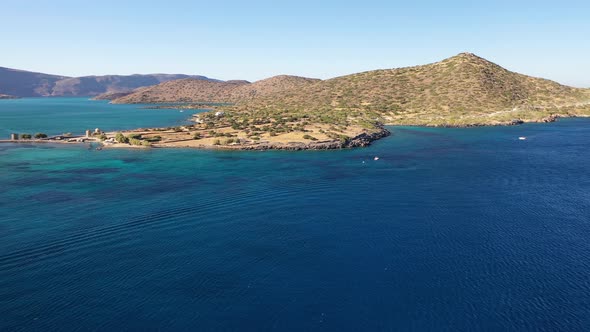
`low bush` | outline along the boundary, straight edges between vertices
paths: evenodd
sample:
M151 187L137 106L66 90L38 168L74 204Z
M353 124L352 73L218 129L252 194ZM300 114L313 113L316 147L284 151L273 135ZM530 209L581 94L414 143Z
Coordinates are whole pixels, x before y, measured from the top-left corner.
M129 139L125 136L122 133L118 132L115 137L115 141L119 143L129 143Z

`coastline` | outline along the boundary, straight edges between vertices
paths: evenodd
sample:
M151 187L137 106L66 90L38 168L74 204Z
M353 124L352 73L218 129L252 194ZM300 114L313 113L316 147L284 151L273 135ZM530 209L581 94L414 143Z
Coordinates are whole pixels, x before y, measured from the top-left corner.
M138 129L104 133L107 138L106 142L96 137L74 136L65 139L58 136L42 139L26 139L12 140L8 139L0 140L0 144L4 143L23 144L46 144L50 143L75 145L84 144L97 144L97 150L113 148L118 149L165 149L184 148L210 150L249 151L281 150L288 151L321 150L332 150L358 148L370 146L373 142L393 134L382 124L376 131L364 131L352 137L340 140L336 139L306 142L302 141L279 142L270 140L249 141L238 144L213 144L192 139L173 139L154 142L149 145L141 145L126 143L119 143L114 141L117 134L122 133L128 135L134 135L157 134L166 136L166 134L180 134L175 131L166 132L161 128ZM445 124L441 125L405 124L388 124L385 126L406 126L430 128L471 128L480 127L513 126L529 123L549 123L554 122L561 118L584 118L589 116L582 115L570 116L552 115L541 120L526 120L512 121L508 123L497 123L489 124L481 123L462 125Z

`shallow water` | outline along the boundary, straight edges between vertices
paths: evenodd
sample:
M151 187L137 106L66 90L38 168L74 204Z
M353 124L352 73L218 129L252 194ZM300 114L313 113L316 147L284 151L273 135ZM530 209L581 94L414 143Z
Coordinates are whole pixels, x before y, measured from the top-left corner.
M113 105L105 101L95 101L84 98L78 97L76 98L29 98L5 100L0 100L0 139L8 139L11 133L24 133L33 134L39 132L54 135L70 132L76 134L83 134L86 129L94 130L96 128L106 131L163 126L174 126L186 123L190 115L201 111L193 110L161 109L145 109L145 105Z
M589 119L568 119L556 123L490 128L448 129L392 127L393 135L365 149L311 152L231 152L184 150L90 150L77 146L0 144L0 330L119 330L327 330L332 331L433 330L586 330L590 324L590 187Z

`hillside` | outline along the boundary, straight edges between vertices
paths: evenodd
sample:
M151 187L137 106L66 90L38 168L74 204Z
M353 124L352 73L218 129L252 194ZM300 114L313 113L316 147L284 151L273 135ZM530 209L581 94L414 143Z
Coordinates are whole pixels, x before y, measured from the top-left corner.
M505 125L529 122L553 121L560 116L590 116L590 90L568 87L555 82L512 72L470 53L463 53L437 63L405 68L371 71L339 77L323 81L289 76L279 76L253 83L228 84L186 80L168 82L142 90L115 100L119 102L145 103L150 102L220 102L229 104L216 107L215 111L197 114L194 125L174 128L161 128L133 131L126 134L148 140L147 144L162 147L178 146L189 147L220 147L234 149L318 149L362 146L389 134L383 124L400 125L452 126ZM190 104L181 107L194 107Z
M434 64L397 69L369 71L322 81L299 89L288 94L275 94L236 104L236 110L258 109L314 112L345 112L356 117L371 113L381 118L383 123L394 124L459 125L508 123L513 120L536 121L551 114L566 115L570 112L585 111L590 103L590 90L568 87L549 80L531 77L509 71L493 63L470 53L463 53Z
M210 82L205 82L201 80L187 79L163 83L113 100L113 103L154 103L177 102L190 102L197 103L202 102L225 103L232 103L241 102L267 96L273 96L292 89L299 89L303 87L319 81L320 80L301 77L284 75L280 75L251 83L244 81Z
M114 103L154 103L177 102L223 102L228 101L228 97L233 90L241 86L250 84L249 82L240 81L217 82L192 79L181 79L167 82L140 90L112 101Z
M4 94L0 94L0 99L14 99L19 98L14 96Z
M90 76L78 77L69 77L24 71L0 67L0 94L11 95L21 97L78 96L94 96L105 93L116 93L129 92L138 88L155 85L167 81L189 78L197 80L218 81L204 76L193 76L181 74L173 74L121 75Z
M129 92L137 88L155 85L163 82L180 79L191 78L201 80L211 80L203 76L192 76L180 74L158 74L140 75L139 74L126 76L118 75L94 76L89 76L63 79L56 82L52 90L51 96L94 96L105 93L114 93Z
M28 97L47 96L51 95L53 87L57 81L67 78L68 77L62 76L45 74L0 67L0 94L4 94L21 97Z
M321 115L354 121L374 119L386 124L444 125L455 126L494 124L507 124L524 121L543 121L554 115L561 116L581 115L590 112L590 90L570 87L548 80L524 75L509 71L496 64L470 53L463 53L436 63L412 67L370 71L324 80L318 80L292 76L277 76L252 83L208 82L193 80L182 80L167 82L115 99L114 103L208 102L231 103L232 107L224 107L226 111L239 113L256 111L271 114L297 114L317 118Z

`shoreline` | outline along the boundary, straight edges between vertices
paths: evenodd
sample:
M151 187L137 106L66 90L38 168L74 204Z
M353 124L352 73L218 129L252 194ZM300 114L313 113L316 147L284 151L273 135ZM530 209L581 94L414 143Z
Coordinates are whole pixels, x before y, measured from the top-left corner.
M364 131L357 135L344 140L327 140L306 142L294 141L285 143L269 141L253 141L243 144L196 144L194 139L186 139L151 143L149 146L143 145L135 145L128 143L116 143L112 142L117 133L123 133L132 134L136 133L167 134L159 128L125 130L118 132L111 132L105 133L110 142L101 141L98 137L73 136L66 139L47 138L43 139L26 139L12 140L8 139L0 140L0 144L4 143L25 144L66 144L70 145L91 144L98 144L97 149L109 148L120 149L191 149L237 151L261 151L276 150L293 151L316 150L334 150L347 149L370 146L375 141L389 136L393 133L385 127L407 127L440 128L465 128L511 126L516 126L529 123L548 123L555 122L560 119L575 118L585 118L589 116L568 116L553 115L539 120L520 120L507 123L455 125L450 124L438 125L410 124L390 124L381 126L377 131L370 132Z

